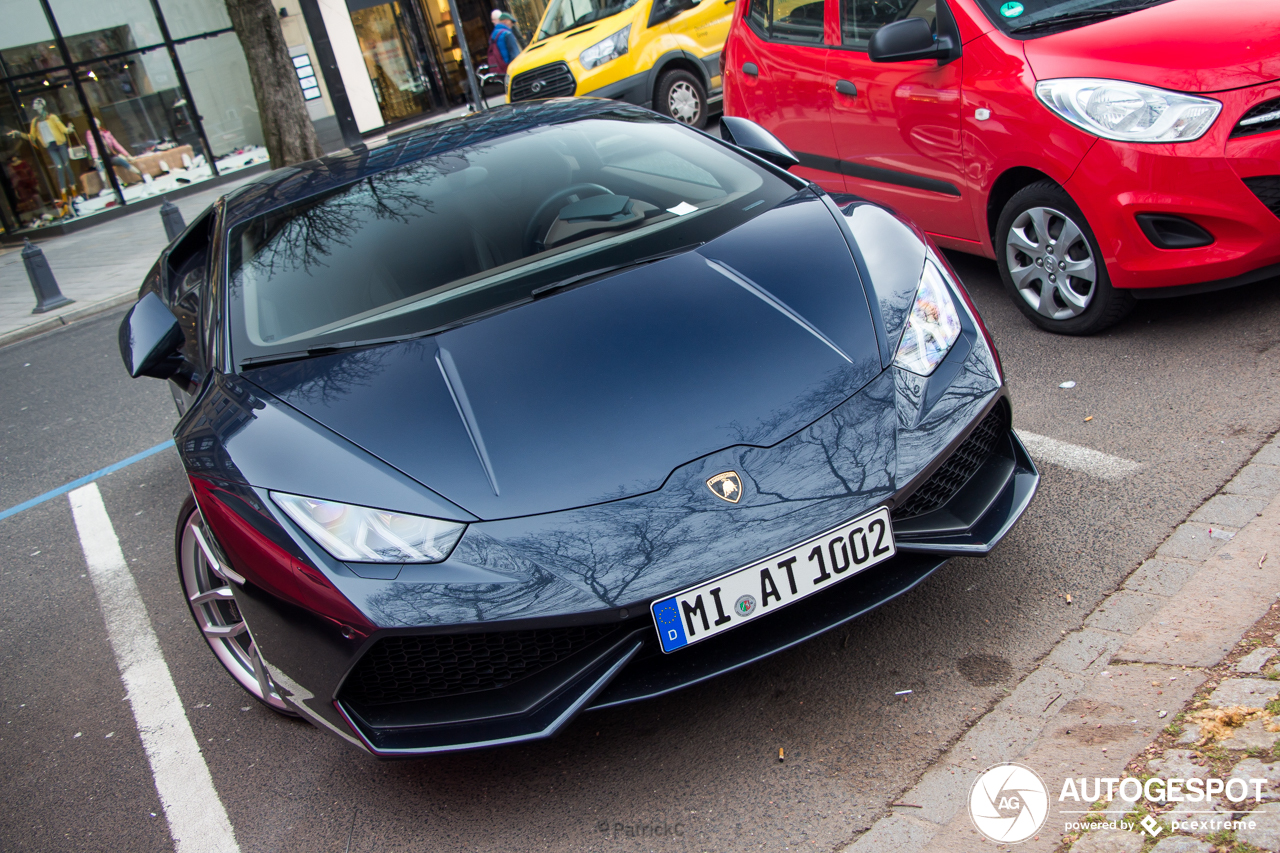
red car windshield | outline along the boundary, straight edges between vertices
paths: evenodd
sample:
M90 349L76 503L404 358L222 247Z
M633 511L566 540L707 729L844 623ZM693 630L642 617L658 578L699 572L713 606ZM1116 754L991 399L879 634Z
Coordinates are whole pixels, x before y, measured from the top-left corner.
M1172 0L977 0L980 6L989 18L1005 31L1015 36L1034 37L1083 26L1161 4Z

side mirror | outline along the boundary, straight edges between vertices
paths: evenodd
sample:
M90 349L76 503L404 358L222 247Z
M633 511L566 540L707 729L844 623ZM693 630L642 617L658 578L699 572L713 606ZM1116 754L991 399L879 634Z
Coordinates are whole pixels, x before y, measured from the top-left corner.
M722 116L720 123L721 136L724 140L773 164L788 170L799 164L798 158L779 140L775 136L758 124L748 119L730 116Z
M929 24L923 18L908 18L882 26L871 38L868 49L869 58L874 62L898 62L923 59L950 60L954 45L952 37L948 35L935 36Z
M148 376L165 380L182 372L185 364L179 351L185 340L179 321L156 293L150 292L141 298L125 316L119 328L118 339L122 360L131 377Z

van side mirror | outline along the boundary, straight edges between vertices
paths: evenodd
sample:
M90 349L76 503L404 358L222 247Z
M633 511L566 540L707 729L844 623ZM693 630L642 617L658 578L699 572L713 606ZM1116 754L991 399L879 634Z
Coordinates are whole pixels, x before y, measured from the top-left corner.
M132 377L146 376L167 379L184 371L185 363L180 352L185 340L179 321L156 293L150 291L138 301L125 316L119 328L118 339L122 361Z
M923 59L951 60L955 42L951 35L935 35L929 23L921 18L908 18L882 26L872 37L868 47L869 58L874 62L898 62Z
M724 140L765 160L784 169L788 170L799 164L798 158L776 137L760 125L748 119L730 116L722 116L720 123L721 136Z

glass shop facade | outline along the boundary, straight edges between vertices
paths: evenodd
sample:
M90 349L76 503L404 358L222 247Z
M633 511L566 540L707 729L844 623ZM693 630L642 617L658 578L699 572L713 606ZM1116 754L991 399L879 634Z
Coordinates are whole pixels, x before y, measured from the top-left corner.
M222 0L0 0L0 228L8 234L69 222L263 164L268 161L247 65ZM304 99L325 150L335 150L361 137L385 132L467 103L463 50L478 64L485 62L493 8L512 11L523 34L532 34L547 0L454 0L462 28L456 27L448 0L275 0ZM336 115L331 90L341 88L343 115Z

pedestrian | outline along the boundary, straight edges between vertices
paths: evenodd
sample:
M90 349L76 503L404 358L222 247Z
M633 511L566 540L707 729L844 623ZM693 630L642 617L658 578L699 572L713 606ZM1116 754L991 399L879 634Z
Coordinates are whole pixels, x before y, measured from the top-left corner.
M527 46L527 39L519 27L514 16L507 12L502 12L500 18L512 31L515 37L517 43L521 51Z
M490 73L505 74L509 63L519 54L521 49L514 33L507 21L511 17L500 10L495 9L491 15L491 20L494 26L490 38L488 50L488 63Z

